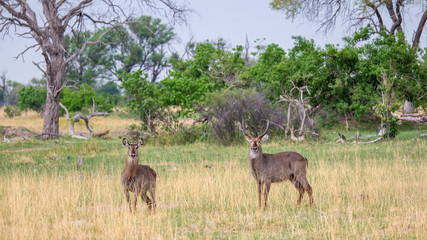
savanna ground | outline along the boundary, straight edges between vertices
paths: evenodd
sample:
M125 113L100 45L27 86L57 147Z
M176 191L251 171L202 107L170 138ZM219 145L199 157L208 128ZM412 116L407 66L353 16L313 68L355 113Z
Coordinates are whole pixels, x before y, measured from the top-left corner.
M266 211L257 209L256 184L251 174L247 160L248 145L244 144L228 147L205 143L182 146L143 146L140 150L140 162L152 166L158 173L157 192L158 208L156 214L149 214L146 206L139 198L136 215L130 214L123 194L120 178L127 151L118 136L122 137L126 126L137 121L112 117L95 119L94 126L100 130L111 129L110 139L77 140L69 138L47 141L31 140L0 144L0 239L334 239L427 239L427 169L426 160L427 139L419 139L418 134L427 132L426 126L410 126L402 131L396 140L363 145L333 143L331 132L329 139L318 142L295 143L281 140L272 140L264 144L263 152L297 151L309 159L308 178L314 191L315 205L310 209L307 194L301 206L296 206L298 192L289 182L273 184L270 192L269 207ZM43 120L30 114L9 120L0 115L0 126L23 126L39 133ZM66 121L61 118L61 133L66 133ZM76 158L83 158L83 167L77 167ZM366 130L361 136L375 132Z

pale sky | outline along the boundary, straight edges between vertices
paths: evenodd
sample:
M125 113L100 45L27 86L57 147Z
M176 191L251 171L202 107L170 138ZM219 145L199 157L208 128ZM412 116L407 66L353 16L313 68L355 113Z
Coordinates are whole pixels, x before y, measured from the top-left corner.
M299 21L295 21L287 20L282 13L271 10L268 4L270 1L252 0L187 0L190 6L196 13L192 14L189 19L188 26L176 26L175 29L181 41L176 48L179 49L193 36L195 41L214 40L221 38L228 42L231 47L239 44L244 46L246 35L248 35L249 40L254 46L253 41L257 39L267 39L261 43L265 45L271 43L275 43L286 50L293 46L292 36L300 35L310 39L314 39L315 43L322 47L327 43L338 44L342 43L342 37L349 34L338 22L336 30L330 33L326 36L320 33L316 33L317 26L309 22L303 23ZM31 78L35 77L40 78L42 74L32 62L39 62L43 60L40 52L29 51L24 56L24 62L21 57L15 61L15 57L27 47L32 45L33 41L25 39L12 35L11 37L6 36L4 39L0 39L0 72L6 69L8 78L9 79L27 84ZM426 41L424 35L421 41Z

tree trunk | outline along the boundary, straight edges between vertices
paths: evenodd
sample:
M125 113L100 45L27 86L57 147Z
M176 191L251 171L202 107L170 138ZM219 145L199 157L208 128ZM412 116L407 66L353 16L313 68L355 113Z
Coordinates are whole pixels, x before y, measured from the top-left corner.
M45 115L44 113L43 129L42 134L45 139L59 135L59 126L60 104L59 106L60 98L58 93L56 97L51 91L48 91L46 100Z
M60 36L56 36L58 40L58 46L52 47L48 50L49 56L45 55L46 63L47 90L47 94L45 112L44 117L42 134L44 139L59 136L60 97L60 93L65 84L64 76L66 64L63 55L62 45L59 44L64 39Z

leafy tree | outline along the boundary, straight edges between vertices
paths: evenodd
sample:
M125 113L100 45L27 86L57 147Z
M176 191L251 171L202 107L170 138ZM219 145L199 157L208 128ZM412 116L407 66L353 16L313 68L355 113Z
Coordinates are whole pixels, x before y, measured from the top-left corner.
M20 89L24 87L25 86L21 83L15 81L9 80L7 80L6 83L6 87L7 101L8 105L14 105L18 104L18 100L19 94Z
M19 106L21 110L33 110L42 113L44 109L44 106L46 102L46 89L44 88L39 88L32 86L27 86L29 87L24 87L20 89L19 93L18 102L18 106Z
M166 78L160 82L162 93L162 102L167 105L180 106L184 110L192 110L195 103L202 103L206 98L206 94L224 88L234 87L239 82L238 78L239 72L243 70L245 62L241 55L243 48L237 47L230 52L225 50L222 41L215 43L206 42L202 43L198 43L192 53L193 57L189 60L179 59L171 59L172 64L172 68Z
M427 9L425 1L386 0L371 0L357 1L335 0L331 1L327 0L313 1L277 0L271 0L270 5L273 9L282 11L288 19L293 19L299 16L313 22L320 23L320 28L326 32L334 27L337 19L341 18L345 21L347 20L351 23L353 27L359 28L369 24L374 27L375 31L379 34L384 31L393 36L397 32L403 33L403 25L411 26L407 22L413 20L413 16L418 16L418 24L416 29L414 30L415 34L412 43L412 48L416 48L419 44L421 37L427 18Z
M67 67L66 78L69 82L73 82L73 81L77 84L81 84L85 83L91 86L95 86L98 80L107 78L110 76L102 69L104 65L107 66L112 64L110 59L108 59L106 46L102 45L93 45L88 47L78 56L69 63ZM64 37L64 46L69 53L75 52L82 48L85 42L89 39L93 40L100 37L99 36L102 32L108 29L98 30L99 34L95 36L91 31L77 32L72 33L74 34L69 34Z
M111 1L96 1L90 0L70 1L51 1L31 2L13 0L9 1L0 1L0 32L7 34L11 32L23 32L18 36L32 39L36 42L21 53L23 54L30 48L40 48L45 63L44 67L36 63L39 69L46 75L47 81L47 92L46 105L44 117L42 135L48 137L57 136L59 133L59 123L60 101L61 91L68 86L67 81L64 77L66 72L67 65L84 51L87 46L101 43L103 36L116 27L124 22L120 19L128 19L132 18L131 13L134 9L127 10L123 4L116 4ZM99 26L110 27L105 31L94 41L85 41L81 48L71 53L67 52L64 46L64 38L67 32L85 31L85 27L97 27ZM152 9L163 10L170 14L176 20L180 20L184 21L188 11L185 6L178 5L175 1L169 0L160 0L164 7L158 5L156 0L141 0L137 5L147 10Z
M47 81L45 77L43 77L39 79L37 78L32 78L30 81L30 85L40 89L42 88L46 88Z
M132 19L128 27L120 27L108 34L105 38L104 42L113 42L117 44L106 45L102 47L106 54L106 59L109 59L110 63L104 65L104 70L106 70L121 80L120 75L124 73L129 73L132 71L141 70L149 75L148 80L152 82L157 81L159 76L168 66L168 47L174 39L176 34L174 33L173 28L162 23L160 19L149 16L142 16L137 19Z
M94 99L96 103L96 111L111 111L115 104L114 99L111 95L103 94L97 94L93 88L86 84L81 84L78 91L73 90L69 88L65 88L61 96L61 103L67 107L70 112L84 112L86 113L92 109L93 103Z
M422 105L423 97L427 89L425 81L426 77L426 73L422 63L418 57L419 50L412 49L410 45L406 43L403 34L399 33L394 35L387 34L386 32L382 32L381 34L365 44L360 49L360 65L362 78L368 79L369 82L373 84L375 83L381 87L384 78L388 79L391 88L392 88L394 96L397 100L402 101L405 99L412 102L416 105Z
M130 109L138 114L148 130L153 131L154 127L153 122L155 118L159 116L163 106L164 106L162 101L160 97L161 91L158 84L151 82L147 81L147 75L142 73L141 69L132 73L125 73L122 75L123 81L120 88L124 88L125 95L129 98L126 104Z
M97 93L105 93L111 95L120 95L120 91L118 86L117 83L113 82L114 81L110 81L98 87L96 90Z
M4 105L3 104L5 101L5 97L3 91L0 91L0 105Z
M0 75L1 85L0 102L0 106L8 105L7 104L7 84L6 86L7 78L7 71L5 70L3 70Z
M139 18L130 20L129 26L118 26L113 30L109 31L102 39L103 44L90 46L86 48L82 54L71 62L67 72L67 78L70 80L78 80L82 83L87 83L94 87L97 79L104 80L113 77L123 80L119 76L124 73L128 73L139 69L149 74L151 82L155 82L165 69L169 66L168 61L168 46L175 37L172 27L162 24L160 19L149 16L142 16ZM81 48L87 39L97 39L108 29L101 29L95 32L88 31L82 32L77 32L72 35L67 35L65 40L70 53L77 49Z
M418 105L425 101L422 97L426 89L426 84L421 80L425 78L424 63L418 59L417 51L412 49L405 41L401 33L391 35L384 32L380 35L374 35L374 29L368 26L355 33L352 38L346 38L346 45L342 48L332 45L328 45L323 49L316 46L313 41L307 40L301 37L295 37L295 46L287 53L278 46L274 44L268 46L265 52L261 54L258 61L250 70L248 79L254 79L268 89L270 99L277 101L282 94L291 89L293 85L298 86L308 86L310 94L306 93L313 111L324 109L333 115L354 116L358 121L367 115L372 115L381 98L381 85L384 74L389 79L393 80L393 96L398 98L393 102L404 100L415 101Z

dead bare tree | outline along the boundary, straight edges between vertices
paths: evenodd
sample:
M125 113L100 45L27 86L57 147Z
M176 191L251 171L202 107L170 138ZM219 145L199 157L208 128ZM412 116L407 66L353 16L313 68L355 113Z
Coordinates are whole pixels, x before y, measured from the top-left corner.
M142 10L148 10L169 17L176 22L184 22L189 11L185 6L180 5L174 0L141 0L122 2L118 6L114 1L92 0L69 1L63 0L44 0L30 3L22 0L0 0L0 32L6 35L14 32L20 37L34 39L35 43L16 56L21 58L30 48L40 50L44 60L44 64L32 62L44 73L47 79L47 92L42 134L45 138L59 135L59 126L60 94L62 89L74 83L66 81L64 77L68 63L81 54L87 46L102 43L102 39L107 33L121 24L128 23L128 19L132 18L134 10L138 7ZM66 33L91 28L104 27L108 26L107 30L101 34L94 41L85 41L81 48L72 53L66 52L64 46L64 37Z
M99 116L106 116L110 114L107 112L100 112L96 111L95 105L95 101L93 98L93 105L92 110L90 114L86 116L82 113L78 113L71 119L69 112L66 106L64 106L60 101L60 106L64 109L66 118L68 123L68 127L69 135L73 137L73 138L86 139L90 137L91 136L101 136L105 135L109 133L109 130L99 133L94 133L92 128L90 127L89 122L92 117ZM75 134L75 132L74 123L80 121L82 118L85 122L86 127L89 132L89 135L85 134L82 135L84 136L79 136Z
M290 91L286 92L280 96L280 100L277 102L288 102L287 124L286 126L285 133L286 137L289 131L291 131L291 137L296 140L303 140L301 138L304 134L303 129L304 131L304 124L308 122L312 131L313 129L313 121L309 117L307 113L307 106L309 98L304 98L304 93L305 91L310 94L310 92L307 86L297 87L292 80L291 82L293 87ZM298 130L298 137L295 137L293 132L294 126L290 126L291 122L291 113L295 111L299 118L300 122L300 126ZM293 93L297 90L297 94Z

